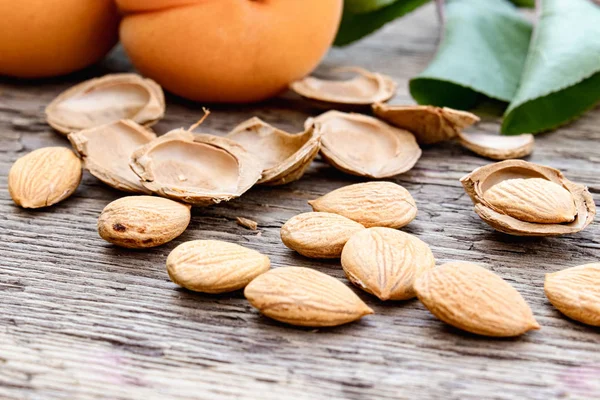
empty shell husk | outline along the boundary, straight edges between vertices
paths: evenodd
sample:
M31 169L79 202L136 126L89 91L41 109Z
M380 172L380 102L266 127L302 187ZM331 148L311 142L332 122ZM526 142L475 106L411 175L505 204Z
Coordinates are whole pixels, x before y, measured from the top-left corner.
M259 159L262 163L262 177L257 183L268 185L282 185L300 179L318 153L320 146L320 136L312 124L306 127L304 132L296 134L291 134L272 126L255 117L240 124L231 131L227 137L239 143Z
M165 108L165 101L162 89L156 82L131 73L123 73L121 74L111 74L83 82L62 93L47 106L45 111L48 124L62 133L67 133L99 126L125 119L129 119L148 127L164 116Z
M479 117L471 113L444 107L427 106L417 105L392 105L377 103L372 106L374 114L378 117L395 126L409 131L413 133L420 144L428 145L455 138L460 131L479 121Z
M139 177L143 186L156 194L198 206L206 206L239 197L257 182L261 176L262 163L238 143L226 138L204 134L194 134L183 129L177 129L166 134L135 151L131 158L130 166Z
M68 139L84 163L84 167L93 175L108 185L116 189L133 193L152 193L141 184L139 178L130 168L129 161L134 150L155 139L156 135L146 128L130 120L124 120L68 134Z
M507 160L478 168L460 180L475 205L475 211L484 221L497 230L508 234L520 236L552 236L575 233L582 230L593 221L596 211L593 198L585 186L569 181L556 169L519 160ZM548 221L543 217L553 210L557 210L557 220L567 221L562 223L530 222L519 216L526 210L530 221ZM539 182L533 179L541 179L548 182L546 190L540 190ZM565 203L565 198L570 194L575 207ZM573 214L568 219L565 213ZM500 194L502 201L497 201ZM565 196L564 190L569 191Z
M360 114L329 111L315 118L307 120L307 125L314 123L317 130L321 135L321 154L326 161L338 169L349 174L377 179L389 177L406 172L412 168L421 156L421 151L412 133L389 125L375 118Z
M521 158L531 154L533 150L535 141L533 134L524 134L513 136L505 136L497 134L493 134L477 132L458 132L458 139L462 146L481 156L496 160L503 160Z
M341 67L333 70L334 73L353 72L356 76L348 80L329 80L321 79L311 76L295 82L290 85L291 89L303 97L319 102L324 105L345 106L367 106L376 102L384 102L393 97L396 91L396 84L391 77L378 73L374 73L359 67Z

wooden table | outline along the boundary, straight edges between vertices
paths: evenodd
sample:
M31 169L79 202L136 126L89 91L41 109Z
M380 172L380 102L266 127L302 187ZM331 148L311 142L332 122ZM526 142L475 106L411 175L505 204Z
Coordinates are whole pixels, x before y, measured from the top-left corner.
M7 174L12 163L27 152L45 146L68 145L68 141L45 124L43 109L57 94L78 81L107 72L131 69L119 50L101 66L70 77L32 83L3 79L0 83L0 399L150 399L281 398L414 399L507 399L600 398L600 331L568 320L551 306L543 294L543 274L600 259L600 223L593 224L584 232L561 238L515 238L495 232L477 217L458 180L466 173L489 162L452 143L427 148L414 170L392 179L410 190L417 202L420 214L405 230L429 243L438 261L465 260L485 265L509 281L523 294L543 328L512 340L490 339L462 333L436 320L418 301L381 302L361 291L355 290L377 313L358 322L332 329L295 329L260 316L239 292L216 296L187 292L170 282L165 269L165 258L176 245L192 239L217 239L235 242L269 254L274 267L295 265L315 268L347 282L338 261L317 261L304 258L285 248L279 237L279 228L289 217L310 210L307 201L338 187L359 181L317 160L302 180L279 188L256 187L236 201L194 211L188 231L169 244L147 251L122 250L99 239L95 222L104 205L124 195L107 187L88 173L74 196L51 208L33 211L15 207L7 192ZM435 50L438 33L434 9L429 5L352 47L332 50L322 67L356 64L394 76L400 84L396 103L411 103L406 81L425 67ZM561 169L568 178L588 185L597 200L600 192L600 108L594 109L577 122L555 132L537 136L536 150L529 160ZM254 114L280 127L299 132L305 118L320 112L292 94L286 94L265 104L253 106L214 106L203 130L220 135ZM166 117L155 128L160 133L193 123L202 113L200 105L169 96ZM239 215L259 222L259 234L238 226L234 220ZM487 118L481 129L498 131L498 118Z

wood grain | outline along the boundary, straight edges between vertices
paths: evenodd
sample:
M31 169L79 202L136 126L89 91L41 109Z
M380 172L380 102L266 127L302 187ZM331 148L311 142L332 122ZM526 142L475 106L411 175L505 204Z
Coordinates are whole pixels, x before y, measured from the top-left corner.
M65 139L44 123L43 109L60 91L88 77L132 68L118 50L103 65L65 78L32 82L0 80L0 399L209 399L222 398L299 399L509 399L600 398L600 330L568 320L550 305L543 293L544 274L600 259L600 229L598 223L573 236L556 238L514 238L493 231L476 216L458 178L489 162L450 142L427 149L414 169L393 179L411 192L420 210L416 219L403 229L429 243L439 263L454 260L473 261L489 267L515 286L530 304L543 329L511 340L486 339L460 332L439 322L417 301L383 303L362 292L356 291L376 312L357 323L331 329L313 330L291 328L260 316L238 292L226 295L202 295L180 289L169 281L165 267L166 256L176 245L191 239L224 239L267 253L274 267L291 265L312 267L346 281L338 261L313 261L286 249L279 239L279 227L293 215L311 210L306 201L358 180L340 173L317 160L302 180L279 188L256 187L239 199L214 207L194 210L190 228L174 242L146 251L119 249L98 238L95 221L105 205L123 195L87 174L74 196L49 209L31 211L15 207L7 192L7 175L12 162L29 151L48 145L69 145ZM394 103L411 103L406 81L424 68L434 52L438 35L434 8L429 5L351 47L332 50L321 68L357 64L395 77L400 88ZM537 136L536 150L528 160L561 169L569 179L588 185L596 200L600 192L599 107L578 121L558 131ZM321 111L289 92L264 104L248 106L211 106L212 114L203 126L205 132L224 134L239 122L255 115L281 128L300 132L305 119ZM167 117L156 126L157 133L192 124L202 115L201 106L168 95ZM257 220L260 234L235 224L239 216ZM485 117L481 130L498 131L498 117Z

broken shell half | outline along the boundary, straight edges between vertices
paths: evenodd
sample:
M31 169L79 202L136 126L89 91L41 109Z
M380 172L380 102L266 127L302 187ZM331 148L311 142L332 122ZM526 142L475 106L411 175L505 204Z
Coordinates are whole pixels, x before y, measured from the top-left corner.
M48 124L60 132L65 133L91 128L125 119L130 119L143 125L150 126L163 116L165 111L165 101L162 89L156 82L131 73L111 74L83 82L63 92L48 105L45 111Z
M481 156L496 160L504 160L524 157L532 153L535 141L533 134L524 134L513 136L506 136L486 133L474 132L462 132L458 131L458 140L462 146Z
M116 189L133 193L152 193L141 184L139 177L130 169L129 160L135 149L157 138L155 134L142 126L131 120L120 121L76 132L69 134L68 138L72 145L84 162L84 167L93 175L106 184Z
M259 184L274 185L282 185L300 179L318 153L320 146L320 136L315 130L313 125L309 125L303 133L291 134L276 128L255 117L253 117L234 128L227 137L239 143L262 161L262 177L258 182Z
M378 73L374 73L359 67L341 67L333 70L334 73L352 72L357 74L354 78L347 80L325 80L310 76L298 81L291 83L290 88L296 93L306 98L324 103L339 105L369 105L376 102L385 102L394 96L397 86L391 77Z
M307 126L314 123L317 130L321 135L321 153L324 159L336 168L349 174L368 177L377 179L389 177L406 172L412 168L421 156L421 150L418 145L413 134L405 130L393 127L375 118L360 114L329 111L315 118L310 118L306 121Z
M594 201L586 187L568 180L556 169L519 160L507 160L478 168L460 180L475 205L475 212L487 223L498 231L517 236L553 236L574 233L582 230L593 221L596 211ZM561 223L550 222L549 214L554 214L557 221L566 221ZM522 217L527 213L527 218ZM573 202L573 208L569 202Z
M239 144L226 138L205 134L195 134L183 129L178 129L168 133L136 150L132 155L130 165L133 170L140 178L143 186L156 194L199 206L206 206L238 197L255 184L261 176L262 163Z
M479 117L471 113L444 107L427 106L419 105L392 105L377 103L372 106L373 111L376 116L399 128L405 129L413 133L420 144L428 145L455 138L460 131L479 121Z

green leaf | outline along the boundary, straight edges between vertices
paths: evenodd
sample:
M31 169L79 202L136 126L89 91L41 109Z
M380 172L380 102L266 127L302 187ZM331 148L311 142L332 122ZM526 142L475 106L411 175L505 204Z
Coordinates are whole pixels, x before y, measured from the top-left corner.
M343 15L340 27L334 44L338 46L343 46L355 41L377 30L387 23L412 11L431 0L396 0L391 2L390 0L373 0L369 1L365 0L351 0L352 6L348 7L348 1L345 3ZM370 12L353 12L353 10L369 10L367 9L375 10ZM384 5L384 3L389 3L381 8L376 7ZM362 3L362 8L359 8L359 3Z
M487 97L509 103L516 93L526 58L532 30L531 24L522 17L515 6L505 0L448 0L445 10L445 23L444 36L434 59L424 71L410 81L410 91L413 98L420 104L429 104L464 109L472 108Z
M543 0L540 20L536 28L518 92L506 112L501 131L506 134L535 133L555 128L576 118L600 101L600 7L587 0Z
M535 6L535 0L512 0L510 1L516 5L516 6L521 7L534 8Z
M335 43L338 46L343 46L355 41L377 30L387 23L412 11L431 0L344 0L344 13L341 25ZM535 7L535 0L509 0L519 7Z

